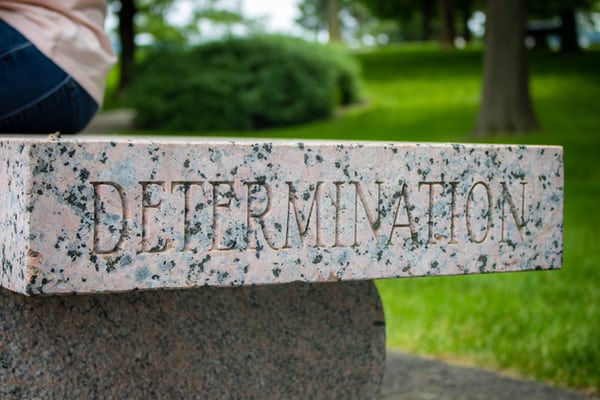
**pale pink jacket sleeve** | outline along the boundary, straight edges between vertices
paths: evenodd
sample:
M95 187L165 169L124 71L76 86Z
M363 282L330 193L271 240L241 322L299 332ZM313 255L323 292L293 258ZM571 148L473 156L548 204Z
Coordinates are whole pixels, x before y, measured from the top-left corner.
M105 0L25 0L21 1L9 0L0 0L0 18L13 27L30 40L38 49L77 81L96 101L100 105L102 104L107 73L116 60L112 47L104 31L104 22L107 6Z

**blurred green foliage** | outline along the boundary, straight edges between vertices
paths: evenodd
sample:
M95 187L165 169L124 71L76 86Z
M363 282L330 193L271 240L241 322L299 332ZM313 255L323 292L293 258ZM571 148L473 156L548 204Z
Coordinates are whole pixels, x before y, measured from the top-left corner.
M301 40L279 36L255 36L248 38L234 38L187 49L164 49L156 50L147 56L139 67L134 84L129 93L130 104L137 110L136 125L141 129L195 131L232 129L246 130L298 124L329 117L337 106L359 102L361 89L359 64L341 48L309 43Z

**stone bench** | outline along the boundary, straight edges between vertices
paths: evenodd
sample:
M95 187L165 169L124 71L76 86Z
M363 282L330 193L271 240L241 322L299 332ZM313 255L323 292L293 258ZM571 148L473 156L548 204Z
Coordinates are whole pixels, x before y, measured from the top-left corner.
M387 143L353 143L225 140L78 138L16 138L0 140L1 257L0 398L376 398L383 371L385 352L385 323L380 301L372 279L446 275L561 268L562 256L563 163L561 147Z

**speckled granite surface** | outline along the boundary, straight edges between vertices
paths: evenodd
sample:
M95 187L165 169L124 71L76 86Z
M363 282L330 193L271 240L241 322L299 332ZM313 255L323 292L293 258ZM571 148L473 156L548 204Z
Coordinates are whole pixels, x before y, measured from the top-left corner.
M0 199L3 203L1 229L2 262L0 276L1 286L21 293L34 294L110 292L136 289L311 282L561 268L562 257L563 149L554 147L387 143L270 142L175 139L136 140L86 139L0 139Z
M380 300L372 282L353 282L313 284L298 283L272 286L136 292L105 295L39 297L29 298L0 288L0 398L5 400L38 399L215 399L376 399L383 374L385 351L385 328Z

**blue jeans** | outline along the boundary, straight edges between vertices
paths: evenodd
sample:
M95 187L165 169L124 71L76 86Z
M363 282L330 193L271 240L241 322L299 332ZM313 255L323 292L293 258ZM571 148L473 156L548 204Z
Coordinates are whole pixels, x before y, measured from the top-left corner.
M45 56L20 33L0 19L0 133L53 133L58 131L62 133L75 133L81 131L88 123L98 109L98 105L88 93L64 71Z

